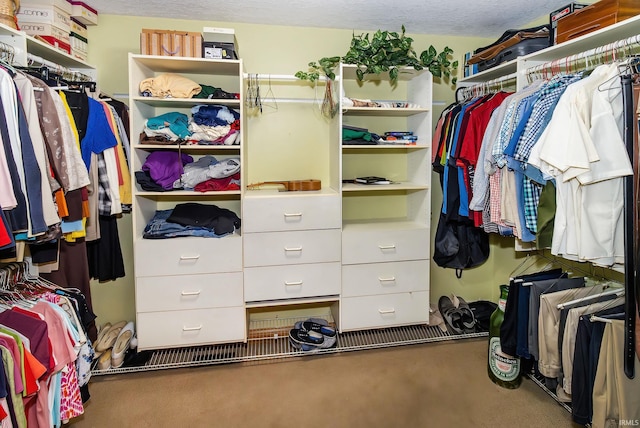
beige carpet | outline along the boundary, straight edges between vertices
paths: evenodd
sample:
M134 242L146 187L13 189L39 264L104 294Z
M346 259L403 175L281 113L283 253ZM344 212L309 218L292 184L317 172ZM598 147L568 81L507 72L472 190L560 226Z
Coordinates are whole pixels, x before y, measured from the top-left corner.
M333 354L299 357L259 363L240 363L203 367L94 377L90 385L91 398L86 406L84 415L72 421L72 428L95 427L271 427L276 428L299 427L365 428L462 427L578 427L571 420L571 415L533 382L526 378L518 390L509 390L498 387L489 380L486 371L487 339L474 339Z

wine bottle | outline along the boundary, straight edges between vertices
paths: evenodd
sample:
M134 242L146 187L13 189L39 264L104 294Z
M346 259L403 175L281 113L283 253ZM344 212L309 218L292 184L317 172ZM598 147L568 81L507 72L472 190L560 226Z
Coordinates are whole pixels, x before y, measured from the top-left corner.
M504 319L504 313L509 289L507 285L500 285L500 297L498 306L492 314L490 318L488 361L488 374L490 379L499 386L510 389L515 389L519 387L522 381L519 358L503 353L501 349L500 338L500 327Z

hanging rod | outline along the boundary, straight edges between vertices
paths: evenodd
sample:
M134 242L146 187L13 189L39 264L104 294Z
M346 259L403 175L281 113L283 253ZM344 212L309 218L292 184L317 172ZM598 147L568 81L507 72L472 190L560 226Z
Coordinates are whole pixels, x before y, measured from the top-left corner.
M29 66L39 65L48 67L54 71L62 74L66 74L72 77L77 80L89 82L93 80L90 76L86 75L83 73L69 69L69 68L35 55L28 53L27 56L27 62Z
M517 83L518 72L515 72L508 75L502 76L498 78L490 80L467 87L461 88L464 98L467 99L474 96L483 95L490 92L493 89L498 89L502 90L506 84L508 86Z
M567 71L571 70L574 71L590 69L592 60L596 59L600 60L598 63L603 63L601 60L604 59L604 63L612 62L627 58L634 55L633 50L640 47L640 34L634 36L594 48L582 52L534 66L525 70L525 74L529 77L533 75L541 75L546 76L550 72L555 75L563 70ZM577 65L584 61L584 66Z
M244 73L243 76L246 79L253 78L251 79L256 79L264 81L303 81L294 75L274 74L262 74ZM318 81L326 81L326 77L320 75Z

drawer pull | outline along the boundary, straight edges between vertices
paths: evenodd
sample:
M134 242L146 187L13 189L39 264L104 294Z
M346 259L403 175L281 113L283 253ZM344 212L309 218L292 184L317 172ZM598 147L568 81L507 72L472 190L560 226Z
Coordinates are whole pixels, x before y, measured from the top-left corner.
M289 217L302 217L303 214L301 212L299 213L284 213L284 216L288 218Z
M380 282L395 282L396 278L394 277L382 278L380 277L378 278Z
M180 260L196 260L200 258L200 255L196 255L192 256L180 256Z
M290 247L286 247L284 248L285 252L300 252L302 251L302 247L294 247L288 248Z
M192 296L199 295L201 294L201 290L197 290L199 291L194 291L190 292L186 291L182 291L181 294L183 296Z
M394 245L386 245L388 246L379 245L379 248L382 250L392 250L396 249L396 246Z
M379 309L379 313L382 315L389 314L393 314L395 313L395 309L393 308L391 309L385 310Z
M202 325L200 325L196 327L183 327L183 331L197 331L202 329Z
M285 281L285 286L301 286L303 283L303 281Z

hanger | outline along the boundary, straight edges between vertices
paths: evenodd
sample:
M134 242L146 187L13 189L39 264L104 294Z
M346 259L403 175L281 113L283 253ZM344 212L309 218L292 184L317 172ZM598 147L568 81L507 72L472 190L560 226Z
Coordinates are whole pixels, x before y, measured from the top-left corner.
M603 292L587 296L564 302L557 304L557 309L563 309L567 306L570 306L579 303L600 298L611 295L615 295L618 297L625 295L625 290L622 288L614 288L616 289L611 289Z

